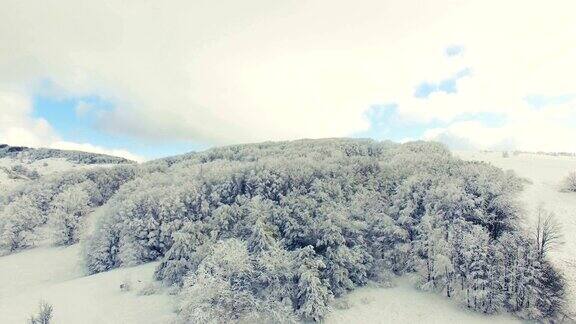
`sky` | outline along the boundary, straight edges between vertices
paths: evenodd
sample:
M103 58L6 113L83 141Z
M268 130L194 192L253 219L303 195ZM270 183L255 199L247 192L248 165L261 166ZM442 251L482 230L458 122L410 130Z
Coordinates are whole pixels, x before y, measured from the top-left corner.
M364 137L401 142L420 139L441 141L453 149L477 149L576 152L576 18L576 2L569 0L535 1L451 1L407 1L249 0L242 1L62 0L0 0L0 143L81 150L117 155L140 161L223 145L274 140L333 137Z

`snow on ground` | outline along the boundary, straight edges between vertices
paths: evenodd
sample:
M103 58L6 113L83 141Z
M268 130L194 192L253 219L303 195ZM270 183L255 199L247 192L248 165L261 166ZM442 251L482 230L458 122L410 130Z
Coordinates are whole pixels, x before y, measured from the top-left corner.
M74 323L98 324L105 323L171 323L174 318L172 297L163 293L146 296L138 294L139 290L152 282L152 276L156 262L136 267L119 269L91 276L85 276L80 264L79 245L65 248L38 248L11 255L0 257L0 322L9 324L14 323L25 323L28 317L38 309L39 300L45 300L54 306L53 322L61 324ZM121 291L120 284L127 281L131 282L133 288L127 292Z
M65 248L49 248L43 247L29 250L0 258L0 323L24 323L30 314L36 310L41 299L54 305L54 323L64 324L71 323L84 323L89 324L114 323L170 323L174 321L173 305L173 297L164 293L147 296L138 295L139 289L152 281L152 275L156 262L136 267L119 269L86 277L79 262L79 244ZM469 311L457 305L452 301L436 294L417 290L406 278L397 280L393 288L379 288L365 287L353 292L346 297L350 309L336 309L326 318L326 323L491 323L493 324L520 322L508 315L487 316ZM119 285L128 279L133 285L131 292L122 292Z
M508 315L488 316L470 311L459 306L451 300L437 294L417 290L406 277L395 281L395 287L385 288L364 287L357 290L345 297L350 305L349 309L336 309L326 318L326 323L338 324L351 323L444 323L489 323L493 324L520 323L520 321Z
M9 168L16 165L22 165L28 169L36 171L41 175L47 175L75 169L84 169L104 167L111 167L121 165L119 164L83 164L70 161L64 158L48 158L31 162L26 161L18 158L5 157L0 159L0 167L5 167Z
M528 216L527 225L533 225L537 218L535 212L539 204L543 204L546 209L554 212L563 229L565 243L555 252L551 254L552 261L565 273L567 282L569 286L569 301L572 312L576 312L576 193L559 192L559 187L562 180L571 172L576 171L576 157L564 156L555 156L540 154L533 154L523 153L516 155L511 154L507 159L498 152L455 152L456 156L466 160L484 161L506 170L514 170L519 176L529 179L532 184L527 184L520 198Z
M31 170L35 170L41 175L45 175L68 170L74 168L101 166L96 164L94 165L86 165L78 164L69 161L63 158L50 158L39 160L32 162L27 162L17 158L6 157L4 158L0 158L0 166L7 167L11 167L15 165L22 165Z

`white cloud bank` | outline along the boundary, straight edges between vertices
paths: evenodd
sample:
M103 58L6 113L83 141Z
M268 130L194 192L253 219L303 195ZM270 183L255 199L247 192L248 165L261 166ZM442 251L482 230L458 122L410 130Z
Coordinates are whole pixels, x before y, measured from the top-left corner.
M39 81L49 79L56 85L55 94L80 96L97 94L113 102L117 108L103 116L99 123L104 130L145 138L180 139L217 143L225 143L310 137L346 136L370 127L363 112L373 104L395 102L403 119L423 121L441 120L450 126L426 132L426 138L455 137L481 147L513 142L521 148L576 151L576 131L574 106L567 103L560 111L565 115L557 125L558 110L550 109L534 112L522 99L531 94L558 95L576 92L576 26L574 1L352 1L147 1L98 1L66 0L54 1L4 0L0 5L0 90L16 88L23 93L33 94ZM425 99L413 98L415 87L423 81L439 81L463 69L470 68L472 75L459 80L457 94L437 92ZM482 112L495 112L506 115L507 123L499 127L488 127L478 122L457 121L460 116ZM28 131L37 134L54 134L42 120L28 120ZM447 57L445 49L454 44L464 49L461 55ZM30 119L29 108L21 108L17 118ZM0 112L10 109L0 105Z

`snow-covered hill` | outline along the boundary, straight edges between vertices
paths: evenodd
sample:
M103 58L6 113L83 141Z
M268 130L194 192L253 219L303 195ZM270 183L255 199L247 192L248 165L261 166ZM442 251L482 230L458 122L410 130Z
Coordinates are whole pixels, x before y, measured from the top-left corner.
M116 165L121 164L133 164L134 162L123 158L101 154L73 151L39 148L38 149L0 144L0 201L3 194L4 194L16 186L46 175L77 169L82 169Z
M372 241L390 238L401 240L404 232L392 219L379 211L385 208L386 213L398 213L396 206L418 213L419 208L411 208L412 198L430 189L420 185L426 181L441 179L435 193L422 199L438 199L446 209L460 202L461 188L446 181L438 168L453 167L450 176L474 186L497 185L485 189L509 199L508 193L498 190L507 186L504 180L517 181L499 170L454 159L442 147L421 143L402 145L351 140L323 140L257 144L218 149L150 162L136 167L99 169L110 164L82 164L62 156L40 159L5 156L0 162L8 170L6 180L36 185L22 195L36 202L50 196L49 207L57 211L74 210L84 221L77 224L88 229L89 238L80 233L80 242L66 247L54 247L51 241L33 240L0 258L0 323L21 323L35 311L40 300L45 300L54 306L54 323L173 323L177 318L175 311L182 300L188 298L188 313L212 303L222 303L215 288L223 287L232 298L228 303L239 302L242 307L258 307L262 297L224 285L219 287L223 270L235 275L244 268L264 279L270 274L280 285L287 270L299 281L298 285L284 282L278 289L301 289L306 294L319 294L315 289L334 289L325 281L314 281L327 266L334 270L324 274L337 285L352 283L341 291L353 290L332 302L333 308L325 319L327 323L511 323L520 321L512 315L486 315L466 308L459 297L447 298L444 286L425 279L423 269L398 270L405 275L380 282L392 284L392 288L378 288L374 283L359 288L347 277L371 258L358 259L353 256L371 243L359 238L355 250L342 246L341 255L328 254L322 246L316 253L310 244L301 248L295 240L294 246L267 256L265 250L245 250L255 242L270 244L270 232L279 230L263 224L268 216L287 217L292 210L274 207L273 197L284 197L264 190L287 190L283 181L298 181L304 193L312 183L314 189L303 198L317 197L323 201L334 195L340 197L337 207L315 217L331 217L324 223L298 240L308 240L315 235L331 239L332 235L351 235L354 239L369 233ZM527 209L532 210L540 200L559 215L567 234L576 229L569 215L576 202L576 194L560 193L555 186L576 164L576 159L521 155L505 159L498 153L456 152L462 159L488 161L532 180L520 196ZM166 274L178 279L191 253L204 253L194 276L200 276L200 286L194 280L187 283L186 289L215 296L194 298L181 291L174 291L153 280L159 265L174 272ZM352 195L355 210L348 211L345 195L351 187L371 183L380 189L382 176L386 177L383 184L397 186L399 179L405 184L375 200L373 195ZM566 271L572 281L575 240L566 234L567 245L552 256L555 262ZM210 203L240 190L251 190L270 197L265 205L260 198L248 200L241 196L216 204L225 207L210 211ZM411 255L415 262L423 262L410 245L399 244L395 253L380 257L401 262L403 255ZM198 252L190 244L222 233L248 240L248 245L225 236ZM442 226L431 231L441 242L423 241L415 243L435 245L438 255L424 258L440 258L446 249ZM43 232L55 216L48 212L38 216L35 223ZM299 217L306 217L306 209L313 205L311 200L293 201L294 206L301 209ZM195 221L178 230L187 216L204 214L206 224ZM73 172L60 180L58 172L95 167L97 172ZM96 194L97 199L84 204L78 192ZM24 165L28 169L15 169L25 177L15 179L10 173L14 165ZM308 217L289 226L300 226L296 233L303 232L302 224L314 225ZM376 214L375 223L364 223L367 212ZM314 289L307 289L302 278L311 278ZM342 222L348 213L359 213L353 220ZM396 173L381 173L379 166L388 172L403 173L406 178L395 178ZM267 263L259 263L255 256L273 258ZM279 307L278 301L272 299L273 304L262 304L271 309ZM393 208L378 204L389 198ZM475 225L475 229L488 240L487 233ZM356 275L369 279L361 267ZM239 277L242 285L252 277ZM469 173L470 178L461 178L460 172ZM332 240L335 250L342 241ZM419 290L424 282L430 291ZM35 170L41 180L33 180ZM323 177L330 180L325 183L317 181ZM159 258L158 253L165 253L169 257ZM317 299L313 307L323 306ZM478 209L474 212L481 215L486 211ZM131 267L131 262L146 264ZM12 207L10 217L18 214ZM169 243L173 248L162 251ZM300 273L309 267L314 271ZM574 294L568 301L574 305ZM261 215L255 221L251 215ZM383 240L381 244L396 244ZM368 177L375 173L374 182ZM287 168L283 161L291 161ZM206 316L196 312L193 316ZM210 272L198 272L200 268Z

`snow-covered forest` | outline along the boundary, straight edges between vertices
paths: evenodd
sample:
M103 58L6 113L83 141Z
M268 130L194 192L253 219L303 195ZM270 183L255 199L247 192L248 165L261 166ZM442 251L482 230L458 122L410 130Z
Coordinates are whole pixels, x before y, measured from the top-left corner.
M156 261L153 277L176 297L178 320L185 323L226 322L279 322L320 321L330 314L335 301L356 289L371 283L387 287L398 277L416 277L418 288L435 293L481 314L508 313L523 319L552 320L564 316L566 299L563 275L550 261L549 253L560 241L560 227L543 211L542 223L532 228L523 227L526 213L517 197L527 182L510 171L504 171L487 163L467 161L455 157L441 144L426 142L395 143L352 139L325 139L230 146L137 164L98 159L107 166L76 169L31 177L0 195L0 251L6 255L46 244L61 246L80 244L84 270L90 275Z

